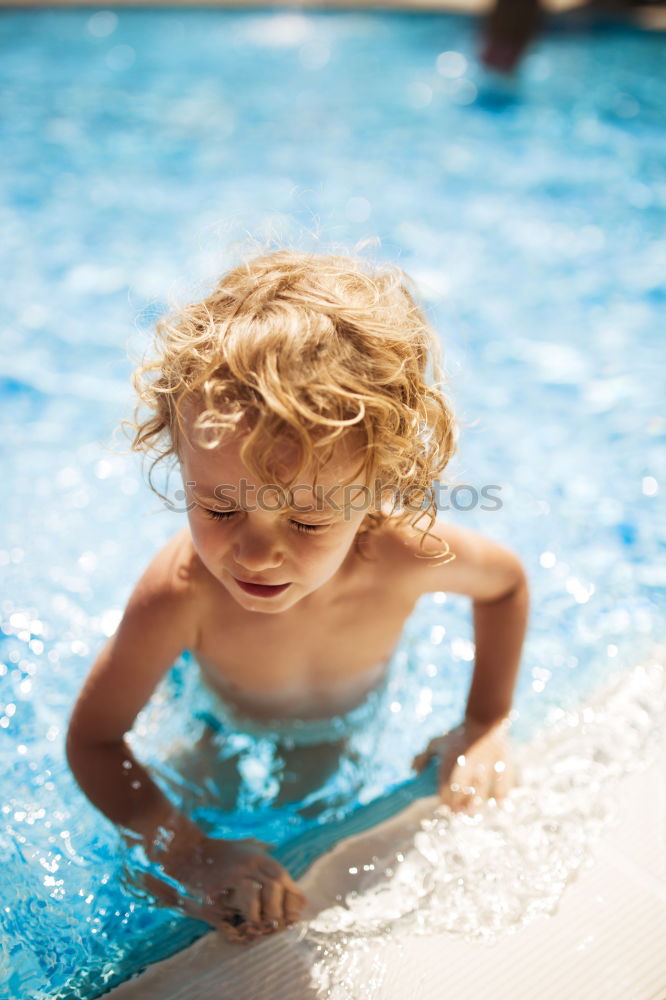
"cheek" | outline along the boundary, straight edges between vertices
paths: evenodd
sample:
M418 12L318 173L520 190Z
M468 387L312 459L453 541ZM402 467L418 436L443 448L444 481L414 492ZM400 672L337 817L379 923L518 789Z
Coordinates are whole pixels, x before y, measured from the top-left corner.
M190 530L195 547L200 550L210 551L213 549L217 550L224 545L224 537L218 526L214 522L205 520L201 516L189 517Z
M316 549L312 548L309 555L313 565L317 565L327 569L332 567L336 568L343 562L349 551L354 541L355 532L346 532L334 538L327 539L326 543L319 544Z

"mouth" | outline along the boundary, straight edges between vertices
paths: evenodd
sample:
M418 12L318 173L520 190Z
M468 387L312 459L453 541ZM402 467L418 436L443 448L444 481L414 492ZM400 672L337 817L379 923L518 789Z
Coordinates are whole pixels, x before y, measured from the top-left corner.
M265 597L273 597L277 596L286 590L291 584L290 582L279 585L270 585L250 583L237 578L233 578L236 584L244 591L254 596Z

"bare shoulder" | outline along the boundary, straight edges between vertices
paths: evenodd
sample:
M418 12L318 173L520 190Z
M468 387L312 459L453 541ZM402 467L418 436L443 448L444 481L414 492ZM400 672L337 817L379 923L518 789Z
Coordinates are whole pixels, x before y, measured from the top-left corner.
M400 586L405 592L410 592L419 586L418 576L424 560L418 556L418 544L422 534L392 515L383 521L382 526L368 533L362 552L371 560L375 572L392 581L392 587Z
M163 597L185 598L201 581L202 574L199 560L192 546L189 529L185 528L171 537L153 556L139 580L135 592L155 595L159 593Z
M139 614L144 610L152 616L160 619L173 617L187 633L187 648L193 648L196 644L202 618L219 588L195 551L188 525L172 537L153 557L138 582L128 602L126 614L133 611Z
M189 540L189 532L180 532L168 541L153 558L132 591L118 628L98 654L77 701L70 722L69 737L84 741L101 742L119 740L131 727L134 719L160 680L180 653L196 643L198 628L198 603L196 599L202 585L202 570Z
M438 519L430 526L429 518L424 517L413 523L392 518L386 524L386 545L397 569L408 577L419 593L446 591L468 595L477 600L494 600L506 594L525 579L525 572L518 555L510 549L476 531Z

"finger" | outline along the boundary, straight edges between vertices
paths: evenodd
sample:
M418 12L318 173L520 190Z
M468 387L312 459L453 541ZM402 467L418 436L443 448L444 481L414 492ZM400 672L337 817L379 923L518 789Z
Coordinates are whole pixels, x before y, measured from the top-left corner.
M261 899L260 895L262 883L253 878L248 877L240 879L235 889L234 898L234 905L238 911L247 921L259 925L261 918Z
M464 810L466 795L460 782L451 782L450 789L451 807L454 812L460 812Z
M437 753L440 743L440 738L435 738L430 740L424 751L423 751L414 757L412 763L412 768L418 771L422 770L429 760Z
M269 869L272 873L271 877L275 880L280 881L284 889L289 891L302 899L304 905L306 901L306 897L302 890L292 877L286 868L276 863L274 870L272 867ZM266 866L262 865L262 872Z
M228 901L228 897L224 896L214 900L209 896L203 902L193 897L180 893L173 887L147 874L144 877L149 887L157 898L159 904L175 909L193 919L203 921L215 929L222 931L229 940L236 941L242 939L238 929L229 922L233 917L235 912Z
M282 885L278 882L271 880L265 880L260 891L261 909L261 917L262 921L275 924L275 928L284 926L283 899L285 890Z
M452 809L457 810L460 808L461 796L461 790L463 782L463 775L460 767L450 757L446 757L440 764L438 774L439 796L442 804L447 805Z
M204 913L198 918L204 920L212 926L216 930L223 933L224 937L231 942L236 943L246 940L243 933L244 923L236 924L232 922L232 915L229 913L229 919L225 919L218 913L211 912Z
M504 800L513 786L513 775L511 769L505 761L500 761L495 764L493 769L491 791L492 796L498 801Z
M486 802L491 795L492 785L492 775L489 767L485 764L479 764L474 769L470 783L475 789L475 794L472 800L478 800L478 804L482 804Z
M262 924L255 924L247 922L244 922L236 928L238 932L240 940L247 943L264 937L269 932L264 929Z
M435 756L435 752L425 753L425 752L415 757L412 763L412 768L420 773Z
M487 799L477 791L474 793L470 793L465 797L462 809L462 811L469 815L477 815L483 808L487 801Z
M453 808L459 786L454 782L445 781L447 782L440 784L439 791L439 797L442 804Z
M295 896L300 897L305 904L305 896L300 888L291 877L286 869L277 863L273 866L262 864L261 868L257 871L257 878L267 882L276 882L280 884L283 892L288 891L292 892Z
M298 895L287 889L284 894L283 905L285 920L288 925L296 923L300 920L302 910L307 902L306 898L300 891Z
M246 944L262 936L261 930L253 924L247 923L239 914L232 914L230 919L217 924L216 929L222 932L230 942L242 944Z
M216 930L222 934L230 943L237 944L245 944L249 942L249 939L241 933L240 929L232 926L227 921L213 926L214 926Z
M218 898L214 899L208 895L203 902L184 897L180 907L181 911L194 919L205 922L217 930L222 931L229 940L236 941L240 939L240 931L233 921L238 919L238 914L230 905Z
M472 806L473 800L477 793L476 787L459 779L457 782L452 782L450 786L451 790L451 806L454 812L468 812L473 811Z

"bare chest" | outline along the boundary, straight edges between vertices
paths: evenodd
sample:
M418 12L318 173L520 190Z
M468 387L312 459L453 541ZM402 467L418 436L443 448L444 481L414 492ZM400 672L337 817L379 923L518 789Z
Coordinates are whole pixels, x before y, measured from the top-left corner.
M406 619L413 608L414 601L390 585L390 581L375 579L374 586L354 588L348 595L315 613L303 611L282 615L251 614L237 607L227 608L223 625L211 618L202 630L199 645L195 652L205 681L225 699L246 713L256 717L322 717L345 711L357 704L381 681Z

